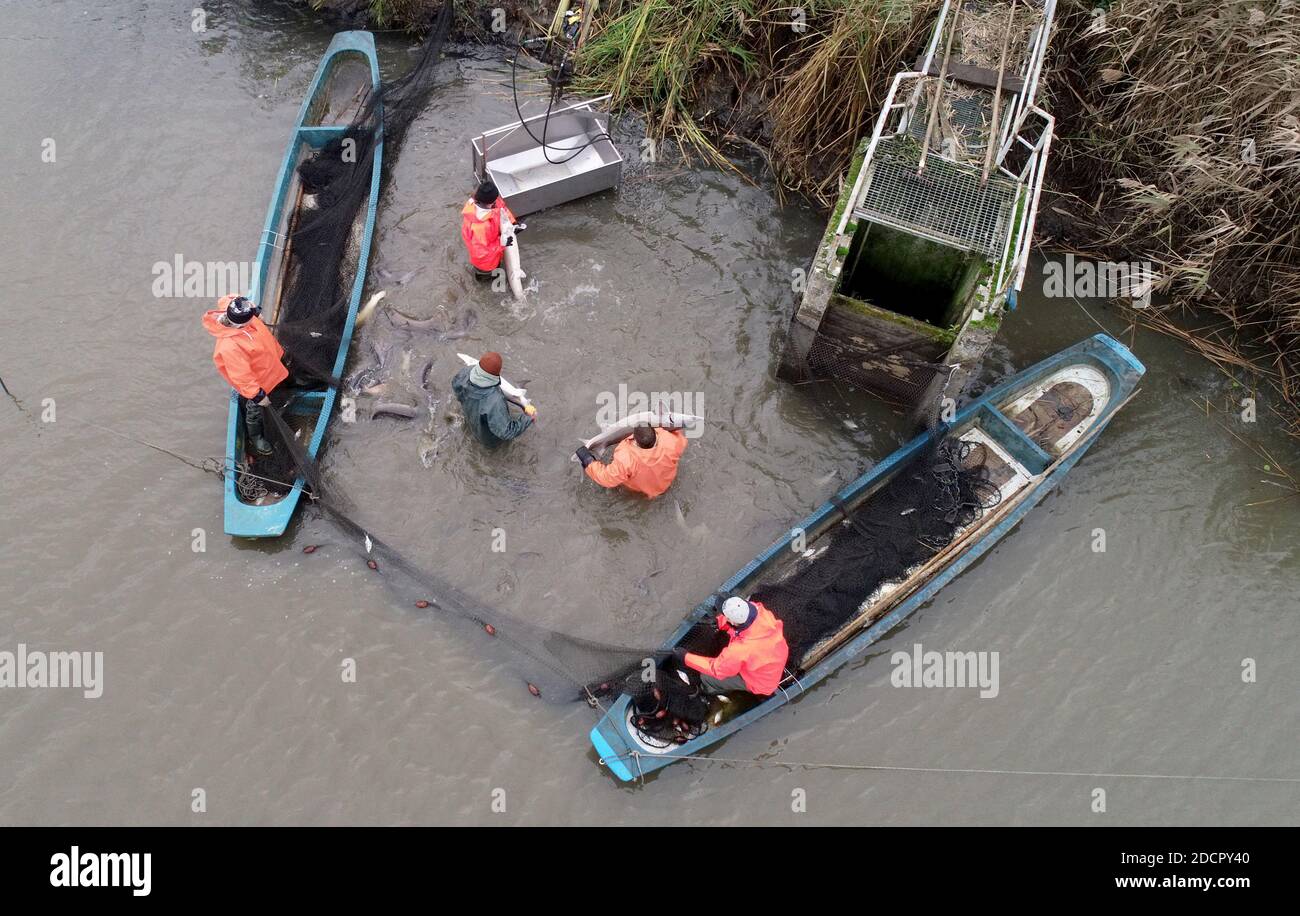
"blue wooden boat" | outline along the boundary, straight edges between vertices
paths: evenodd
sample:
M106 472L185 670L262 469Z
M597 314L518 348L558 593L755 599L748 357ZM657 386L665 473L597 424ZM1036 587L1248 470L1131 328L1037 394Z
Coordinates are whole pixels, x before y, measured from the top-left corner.
M680 744L653 739L636 728L631 697L621 694L589 734L601 762L621 781L637 780L683 757L699 755L720 741L799 696L879 640L1007 534L1072 468L1118 410L1134 395L1145 368L1124 345L1100 333L1049 358L1005 381L959 411L947 434L978 445L1002 499L928 561L875 591L846 625L809 648L800 659L791 658L783 682L775 694L762 700L748 696L750 708ZM852 512L888 484L892 476L931 443L932 432L918 436L841 491L722 585L717 595L751 594L756 585L785 576L801 563L816 562L818 540L829 535L843 519L837 504ZM679 644L694 625L713 618L712 600L699 605L663 645L667 650ZM795 530L803 530L808 550L799 554L790 548Z
M291 236L297 213L304 204L298 165L314 151L345 132L367 95L379 93L380 77L373 36L364 30L336 33L318 67L299 113L278 177L257 251L250 290L245 294L261 306L272 325L278 320L280 289L291 252L286 240ZM245 459L244 426L239 397L232 391L229 398L224 495L224 529L227 534L247 538L276 537L284 532L302 495L304 481L300 476L285 493L272 492L250 501L241 494L234 471ZM351 284L349 308L332 372L335 378L343 371L364 286L379 196L382 156L382 135L375 136L368 202L358 214L356 268ZM314 459L319 452L337 397L337 388L297 389L282 412L295 428L311 431L306 451Z

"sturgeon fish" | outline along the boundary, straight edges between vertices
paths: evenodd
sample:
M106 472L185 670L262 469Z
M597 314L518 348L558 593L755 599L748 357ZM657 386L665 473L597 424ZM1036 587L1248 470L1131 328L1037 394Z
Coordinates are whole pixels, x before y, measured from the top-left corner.
M501 376L500 381L500 388L505 398L523 408L530 406L532 402L526 397L526 389L515 386ZM463 353L457 353L458 357L466 366L473 366L479 364L477 359Z
M354 323L354 328L359 329L367 322L379 304L386 296L386 290L381 290L372 295L368 301L362 306L358 313Z
M415 406L399 402L380 402L372 410L372 419L382 415L386 415L409 419L413 419L419 411Z
M504 249L503 265L508 282L513 295L516 300L524 300L522 281L527 275L521 268L518 243L513 223L502 213L501 224L500 241Z
M599 435L583 441L583 445L588 449L593 451L621 441L631 435L636 427L642 424L657 428L678 429L704 422L702 418L696 415L676 412L642 411L625 417L604 429ZM576 454L570 457L574 461L578 460Z

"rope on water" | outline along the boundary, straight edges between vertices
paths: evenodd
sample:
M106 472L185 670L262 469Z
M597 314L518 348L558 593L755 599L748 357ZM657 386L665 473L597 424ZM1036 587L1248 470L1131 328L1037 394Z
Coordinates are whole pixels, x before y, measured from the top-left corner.
M228 472L225 456L193 457L94 422L82 419L74 419L73 422L92 427L126 440L152 449L172 457L193 468L213 475L224 481ZM267 488L261 484L270 483L290 490L294 484L255 474L243 462L235 464L236 484L243 495L247 486L249 492L261 491L258 495L265 495ZM308 490L304 488L304 495L311 499L317 498ZM248 484L243 483L245 479L250 480Z
M977 768L952 768L786 761L683 754L661 754L654 757L744 766L761 769L774 767L855 771L909 772L958 775L1002 775L1175 780L1199 781L1223 781L1300 784L1300 777L1285 777L1139 773L1033 770ZM634 760L640 773L642 753L634 751L627 754L599 758L599 762L603 767L607 760Z

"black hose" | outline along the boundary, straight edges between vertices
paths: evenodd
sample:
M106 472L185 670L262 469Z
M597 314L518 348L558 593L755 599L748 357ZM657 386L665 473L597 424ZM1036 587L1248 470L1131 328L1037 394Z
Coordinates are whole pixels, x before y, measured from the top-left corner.
M547 162L553 164L566 164L601 139L608 139L612 144L613 138L607 131L603 131L578 147L564 147L551 145L546 140L552 109L561 92L558 86L552 87L543 123L542 137L538 137L526 123L523 116L518 96L517 81L517 65L519 56L525 48L521 43L517 48L511 63L511 78L513 102L520 124L532 139L541 146ZM551 158L547 150L553 149L563 152L573 152L566 158L557 160ZM484 152L485 164L487 152L485 147Z

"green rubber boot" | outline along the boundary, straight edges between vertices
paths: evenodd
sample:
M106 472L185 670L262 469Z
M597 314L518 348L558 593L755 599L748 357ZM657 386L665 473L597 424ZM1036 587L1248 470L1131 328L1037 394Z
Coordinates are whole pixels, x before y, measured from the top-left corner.
M254 402L245 401L245 423L247 437L250 449L258 455L263 457L271 455L274 450L272 445L264 436L263 408Z

